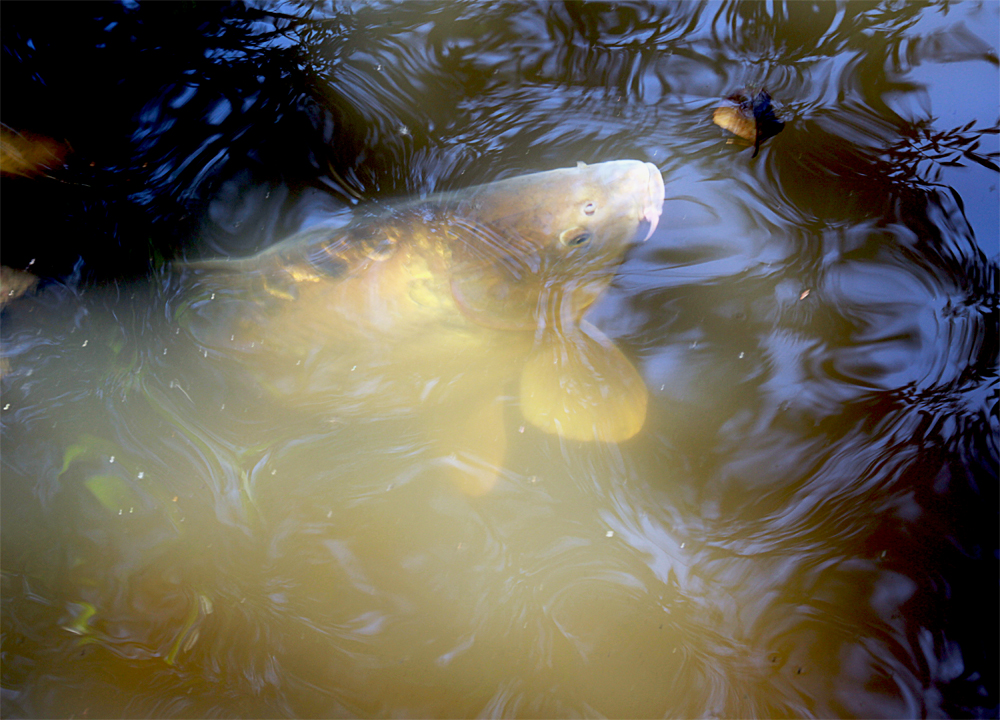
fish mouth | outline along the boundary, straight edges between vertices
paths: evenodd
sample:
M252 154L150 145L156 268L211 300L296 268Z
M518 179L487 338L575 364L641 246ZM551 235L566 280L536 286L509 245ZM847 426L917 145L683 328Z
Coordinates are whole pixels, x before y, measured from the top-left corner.
M657 226L661 215L665 196L665 189L662 176L658 168L651 163L644 163L649 174L646 195L640 216L640 233L642 228L648 226L648 230L642 239L643 243L651 237Z

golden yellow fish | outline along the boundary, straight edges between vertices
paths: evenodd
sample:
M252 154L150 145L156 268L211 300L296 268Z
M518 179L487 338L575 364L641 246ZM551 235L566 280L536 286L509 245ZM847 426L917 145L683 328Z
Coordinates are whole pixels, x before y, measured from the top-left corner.
M502 388L517 380L520 412L535 427L573 440L619 442L636 435L645 421L647 390L636 368L608 338L581 317L610 282L631 243L648 238L658 222L664 197L663 178L653 164L625 160L532 174L403 203L393 210L367 213L346 228L307 230L249 259L189 263L184 271L194 274L192 296L181 319L204 348L242 356L261 381L284 399L347 419L362 414L425 410L438 437L447 438L476 465L497 467L504 455ZM476 492L489 488L488 478L469 489ZM213 305L230 309L212 313Z

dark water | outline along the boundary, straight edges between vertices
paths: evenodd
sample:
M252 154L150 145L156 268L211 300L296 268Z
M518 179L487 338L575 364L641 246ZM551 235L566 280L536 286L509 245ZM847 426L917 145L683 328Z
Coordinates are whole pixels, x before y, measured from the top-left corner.
M994 3L449 4L3 5L3 123L66 144L66 161L36 177L3 177L3 264L47 277L42 289L4 307L2 321L2 714L6 716L231 716L996 717L998 713L998 243L998 5ZM464 187L526 172L627 157L654 163L663 173L667 196L657 232L629 254L613 284L586 316L637 366L651 394L644 430L623 444L574 442L540 432L520 418L516 391L498 386L506 440L499 481L489 493L471 497L448 479L455 459L427 438L423 407L391 413L276 401L244 356L203 346L181 320L194 302L163 262L177 256L247 255L313 222L341 222L356 204ZM754 157L711 121L723 97L766 86L786 127ZM469 422L460 410L431 420L460 434ZM496 357L473 354L468 371L488 374Z

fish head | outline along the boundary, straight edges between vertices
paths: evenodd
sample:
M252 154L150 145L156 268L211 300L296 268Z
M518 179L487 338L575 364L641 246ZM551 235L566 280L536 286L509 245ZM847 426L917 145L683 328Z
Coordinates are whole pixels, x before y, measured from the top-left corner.
M460 231L454 236L451 287L454 299L464 314L481 324L499 328L534 330L536 343L521 372L520 405L523 416L537 428L571 440L621 442L637 434L645 422L648 393L640 374L615 344L581 319L584 313L612 279L631 244L649 239L660 217L664 195L663 179L654 165L637 161L614 161L517 177L466 191L453 214Z
M664 198L664 184L659 170L652 164L631 159L562 169L516 177L462 191L453 205L456 233L453 249L452 291L458 305L468 316L485 325L528 330L557 318L577 320L612 279L630 246L649 238L658 223Z

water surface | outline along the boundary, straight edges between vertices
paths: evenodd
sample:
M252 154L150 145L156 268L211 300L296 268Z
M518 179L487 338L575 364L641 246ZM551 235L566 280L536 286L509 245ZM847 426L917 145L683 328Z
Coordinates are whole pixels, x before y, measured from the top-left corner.
M4 716L391 716L834 717L997 716L997 543L998 7L994 3L449 4L278 4L166 11L153 5L86 6L73 27L23 11L4 26L5 64L72 94L74 74L121 56L112 77L142 91L131 108L100 75L88 91L122 114L63 123L19 107L5 76L4 122L69 141L74 151L53 178L4 178L4 265L50 269L44 288L3 308L2 486L3 712ZM429 421L461 432L468 409L428 416L426 406L352 409L275 397L245 355L206 344L183 318L196 301L163 258L246 255L306 225L344 222L363 200L380 203L551 168L626 157L654 163L663 173L667 196L657 232L629 254L614 283L586 316L637 365L650 392L649 416L639 436L620 444L567 441L524 423L511 385L496 386L507 441L497 486L475 497L453 482L454 456L426 435ZM787 126L754 157L711 121L725 96L766 86ZM501 358L475 355L468 371L489 374ZM135 71L139 57L159 58L156 71ZM347 385L368 398L386 389Z

